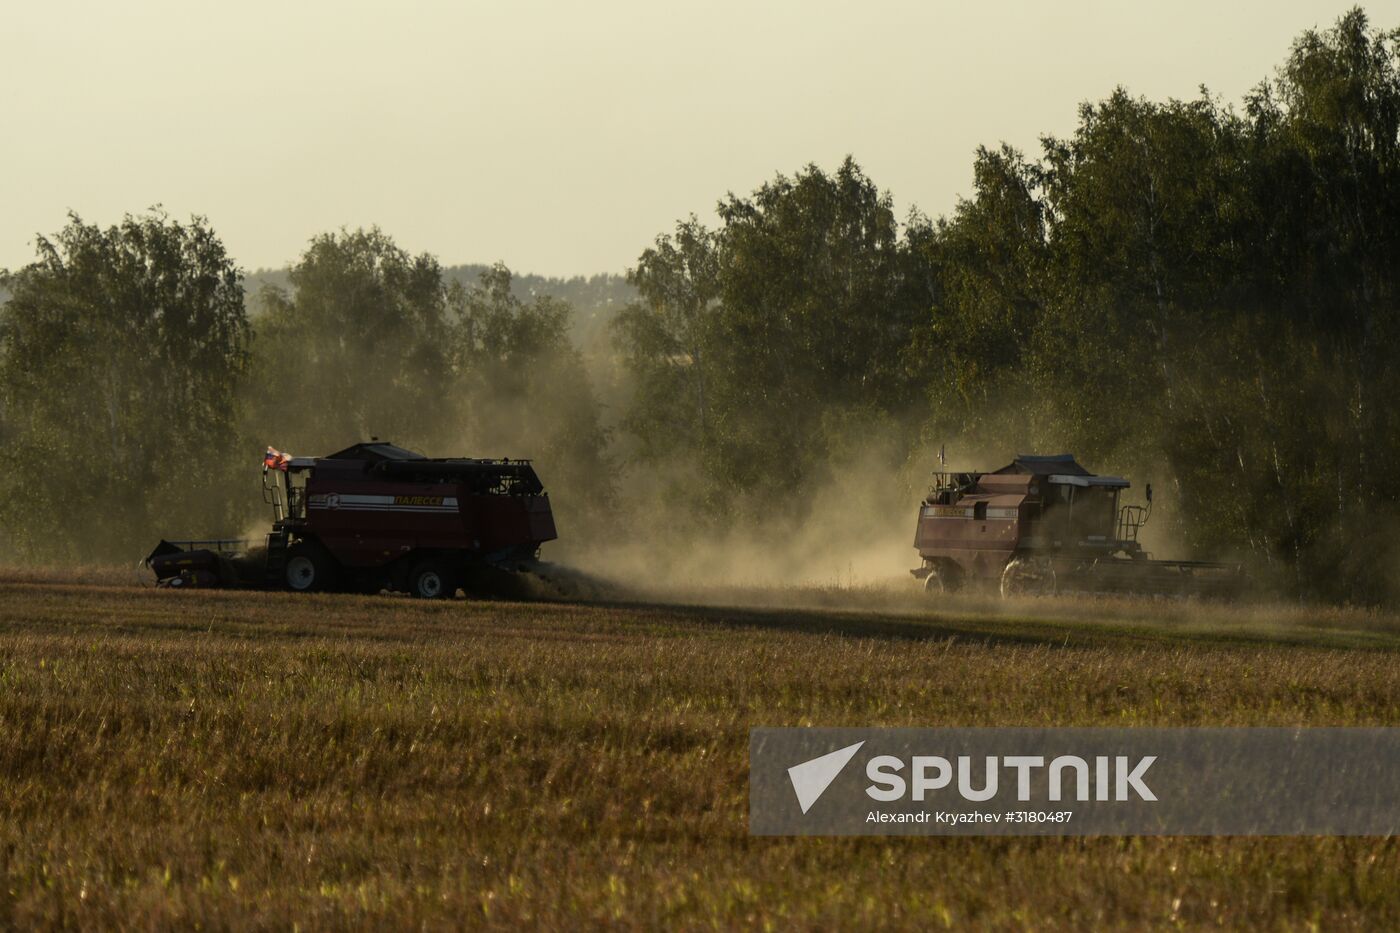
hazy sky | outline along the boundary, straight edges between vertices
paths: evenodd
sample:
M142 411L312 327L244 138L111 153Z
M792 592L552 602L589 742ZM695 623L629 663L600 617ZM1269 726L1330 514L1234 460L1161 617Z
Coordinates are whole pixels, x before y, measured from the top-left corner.
M902 2L456 2L25 2L4 0L0 44L0 268L29 261L34 233L59 229L69 208L102 225L159 202L174 215L205 214L243 267L284 266L318 231L377 223L412 251L429 250L448 263L503 260L518 271L558 275L624 270L654 237L691 212L711 218L716 200L813 161L830 170L849 152L904 211L944 213L969 189L973 149L1002 141L1035 150L1040 134L1072 131L1078 102L1104 97L1117 83L1148 98L1192 97L1201 83L1232 103L1279 64L1300 30L1329 25L1352 4L1341 2ZM1366 5L1374 25L1400 27L1400 1Z

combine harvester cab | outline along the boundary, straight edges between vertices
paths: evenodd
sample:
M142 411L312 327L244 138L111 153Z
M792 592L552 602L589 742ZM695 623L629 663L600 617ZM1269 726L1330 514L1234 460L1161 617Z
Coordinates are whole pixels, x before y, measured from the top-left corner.
M910 572L932 593L949 592L980 583L996 586L1003 596L1051 594L1064 591L1174 595L1236 596L1243 584L1240 565L1220 562L1155 560L1138 544L1138 533L1150 517L1152 494L1148 485L1145 505L1120 505L1120 494L1131 486L1124 478L1094 475L1069 456L1022 456L993 472L934 472L934 484L921 505L914 543L923 564Z
M164 542L146 559L161 585L247 585L307 592L400 590L422 598L448 598L461 589L488 589L502 585L513 573L530 569L543 543L557 537L548 497L529 460L433 459L386 442L374 441L355 445L323 458L294 458L270 449L264 464L264 500L273 507L274 520L262 551L213 551Z

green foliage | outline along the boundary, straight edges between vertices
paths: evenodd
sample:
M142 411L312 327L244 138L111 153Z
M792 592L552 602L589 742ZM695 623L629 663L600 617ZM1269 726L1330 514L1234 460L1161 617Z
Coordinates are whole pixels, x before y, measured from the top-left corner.
M0 425L7 464L0 476L0 516L8 546L20 557L87 560L132 553L162 534L177 536L222 523L230 515L222 490L235 441L236 401L247 363L248 332L238 271L202 217L183 225L155 211L104 229L71 215L68 225L52 238L38 238L37 261L3 278L12 298L0 311Z
M643 297L618 316L617 341L634 381L635 395L626 426L636 438L640 460L653 465L681 462L696 468L676 474L685 483L697 481L711 518L768 512L776 502L795 503L820 480L833 452L842 446L853 427L910 405L916 395L905 361L905 342L927 301L911 271L914 255L895 218L889 200L849 158L831 176L811 165L791 179L780 175L747 198L729 197L718 206L723 228L709 232L692 217L645 252L629 277Z
M511 290L511 273L501 266L486 269L471 289L446 279L435 257L409 255L377 228L315 237L283 288L265 287L253 335L245 316L240 276L202 219L185 228L156 213L103 231L74 219L55 239L40 241L40 261L2 280L12 299L0 310L0 434L11 467L0 478L0 546L12 557L58 560L128 558L160 537L237 536L258 515L254 474L261 447L270 444L305 455L322 455L375 435L440 455L535 457L561 501L557 511L565 528L606 515L615 503L615 477L598 403L579 351L570 343L571 306L556 298L519 299Z
M624 307L613 324L637 390L626 422L641 444L643 458L654 461L671 454L697 452L702 456L708 451L713 419L706 387L712 378L707 348L715 342L714 319L718 307L721 239L693 218L678 224L674 235L662 235L643 254L628 278L643 298Z
M427 254L412 257L376 228L318 236L288 276L289 291L266 288L257 328L256 370L246 434L261 432L267 444L314 456L328 453L374 435L438 455L530 457L538 461L565 527L606 514L613 504L614 477L599 405L580 353L569 340L573 309L561 299L544 296L525 301L513 292L511 271L500 265L483 269L476 284L466 287L446 275L436 259Z
M463 430L469 448L537 459L555 497L554 504L566 528L574 518L593 522L608 514L615 500L615 469L607 449L608 433L601 423L601 412L580 352L569 340L571 307L560 299L543 296L525 302L512 291L512 272L500 264L481 272L478 283L467 290L455 284L449 289L454 310L452 360L458 388L467 410Z
M256 376L249 407L250 423L266 434L265 444L318 455L333 452L357 440L379 435L409 446L423 446L462 416L454 394L448 390L451 381L450 336L452 325L447 292L437 260L426 254L411 256L376 228L316 236L290 276L292 292L273 291L262 296L267 311L257 320Z
M985 432L1008 413L1003 409L1023 410L1028 398L1027 357L1031 339L1044 314L1042 286L1048 263L1044 207L1035 195L1040 172L1013 149L1004 147L994 152L980 147L974 166L974 198L960 202L951 220L944 220L918 238L917 253L936 283L932 301L933 314L927 326L916 326L910 338L919 358L927 361L922 372L933 407L934 423L949 430L960 424L970 431ZM1013 398L1021 405L1002 405Z

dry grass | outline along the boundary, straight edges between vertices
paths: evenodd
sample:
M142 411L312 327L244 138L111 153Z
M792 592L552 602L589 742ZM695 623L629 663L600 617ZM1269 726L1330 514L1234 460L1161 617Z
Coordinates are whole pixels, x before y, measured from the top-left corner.
M827 609L480 603L427 604L385 597L165 592L122 586L79 586L0 573L0 927L449 927L465 925L781 926L1232 926L1396 928L1400 923L1400 846L1388 839L762 839L747 837L747 730L754 725L1390 725L1400 723L1400 640L1392 620L1363 613L1230 610L1189 605L1087 604L962 605L936 614L920 603L861 613L836 593L785 594L788 603L833 602Z

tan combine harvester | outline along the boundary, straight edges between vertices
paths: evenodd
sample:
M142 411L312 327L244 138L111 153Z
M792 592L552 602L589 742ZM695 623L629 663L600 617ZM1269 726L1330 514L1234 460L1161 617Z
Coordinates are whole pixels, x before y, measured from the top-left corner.
M1238 593L1243 581L1240 565L1220 562L1153 560L1136 539L1151 513L1151 485L1146 489L1146 505L1119 505L1120 494L1131 485L1123 478L1093 475L1070 456L1019 456L1003 468L990 472L934 472L934 484L921 504L915 540L923 565L911 571L930 593L950 592L979 582L998 586L1002 595L1046 595L1062 591L1228 596Z

